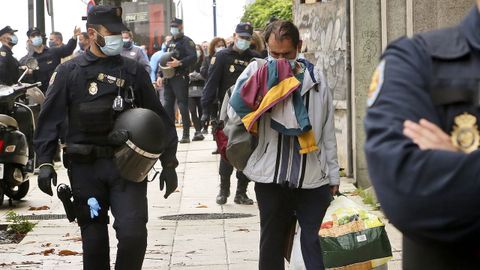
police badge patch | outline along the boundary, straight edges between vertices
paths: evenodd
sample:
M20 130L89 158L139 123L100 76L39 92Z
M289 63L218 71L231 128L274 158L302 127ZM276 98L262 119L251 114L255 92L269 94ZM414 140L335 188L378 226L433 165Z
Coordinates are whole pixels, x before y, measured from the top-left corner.
M477 124L476 126L477 118L474 116L465 112L466 113L456 116L454 120L455 122L451 136L452 144L456 147L462 151L466 153L470 153L474 151L479 148L480 137Z
M384 80L385 60L382 60L377 67L372 77L372 81L369 88L368 93L367 106L370 107L374 104L378 96L383 85Z
M212 57L211 61L210 62L211 65L214 65L216 60L216 57Z
M235 70L235 68L232 64L229 69L229 70L232 74Z
M56 70L52 75L49 82L49 85L52 85L55 80L57 74Z
M96 95L98 91L98 87L96 82L91 82L88 90L90 95Z
M6 52L2 52L4 51L0 52L0 54L3 58L4 57L6 56Z

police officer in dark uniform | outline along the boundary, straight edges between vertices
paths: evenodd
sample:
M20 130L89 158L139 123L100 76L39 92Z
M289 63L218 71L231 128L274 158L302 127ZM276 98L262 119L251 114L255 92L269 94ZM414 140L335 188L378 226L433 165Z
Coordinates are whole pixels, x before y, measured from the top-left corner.
M179 143L189 143L190 141L189 133L190 123L190 118L188 104L188 92L189 78L188 76L193 66L197 62L197 57L195 43L188 37L183 34L183 20L176 18L172 20L170 27L170 31L172 35L172 39L167 45L167 52L172 52L172 60L166 63L167 66L175 70L173 77L167 78L163 75L163 82L165 89L164 93L165 103L165 109L173 121L175 120L175 101L177 101L182 119L183 131L183 136Z
M28 44L28 54L21 59L19 63L24 64L31 57L35 58L38 61L39 69L32 72L34 73L26 77L26 82L42 82L41 90L45 93L49 84L49 81L56 67L61 63L61 59L72 54L77 45L77 37L82 33L79 27L75 27L73 36L65 46L50 48L44 45L44 35L39 28L34 27L27 30L27 36L29 39Z
M176 153L178 141L174 125L164 110L156 96L148 74L143 67L134 61L120 56L123 44L120 32L128 30L122 22L122 8L106 6L95 6L89 11L87 19L87 30L90 41L90 47L85 53L60 65L52 76L46 99L39 117L37 130L34 141L40 165L39 169L38 184L43 192L52 195L51 184L56 185L56 175L52 162L59 134L59 126L68 115L69 122L66 143L66 162L74 199L74 211L82 233L84 269L109 269L108 209L110 208L115 219L113 226L119 241L115 269L138 270L142 268L147 242L147 181L133 182L123 178L122 172L131 173L138 169L134 166L128 168L117 166L118 159L125 159L121 152L115 150L119 142L126 142L128 151L151 155L133 144L128 129L124 133L112 134L115 119L141 107L152 111L162 119L166 132L155 135L158 141L164 142L165 147L160 157L162 169L160 176L160 188L166 187L165 199L176 190L177 184L177 177L175 169L178 164ZM136 122L127 117L127 122L135 125L145 120L140 118Z
M367 139L365 149L371 178L380 202L388 218L403 234L403 269L480 269L480 154L479 147L480 91L479 85L480 79L480 0L477 0L477 6L473 8L463 22L455 27L419 34L411 38L401 38L388 46L374 75L369 91L368 110L365 122Z
M234 35L234 44L227 48L216 53L211 59L208 78L201 101L204 112L202 118L205 121L208 117L209 112L213 120L218 118L218 111L208 112L214 103L221 104L227 90L234 85L237 79L253 58L260 56L249 48L251 39L253 32L253 27L247 23L241 23L237 25ZM225 204L230 194L230 180L233 170L233 166L223 159L221 159L219 167L219 173L221 178L220 191L216 199L217 204ZM237 171L238 184L234 202L240 204L253 204L253 202L246 194L249 179L242 173Z
M18 39L15 33L18 30L13 30L9 25L0 30L0 42L2 43L2 47L0 49L0 84L11 85L15 84L18 80L20 74L19 67L19 63L13 55L12 48L18 43Z

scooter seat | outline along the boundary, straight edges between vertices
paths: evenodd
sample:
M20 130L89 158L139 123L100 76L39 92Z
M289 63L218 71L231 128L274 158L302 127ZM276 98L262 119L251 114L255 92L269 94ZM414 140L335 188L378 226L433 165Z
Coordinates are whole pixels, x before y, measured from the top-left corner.
M7 115L1 114L0 115L0 125L7 126L5 127L10 127L15 129L18 130L19 126L18 127L18 122L12 117Z

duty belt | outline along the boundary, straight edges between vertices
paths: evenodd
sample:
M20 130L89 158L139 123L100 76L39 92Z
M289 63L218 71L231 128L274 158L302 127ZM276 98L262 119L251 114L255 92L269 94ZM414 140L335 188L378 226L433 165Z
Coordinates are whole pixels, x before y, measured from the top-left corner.
M66 157L70 160L76 162L92 162L97 159L108 158L112 158L114 155L114 151L113 147L107 146L101 146L86 144L73 144L69 143L66 147Z

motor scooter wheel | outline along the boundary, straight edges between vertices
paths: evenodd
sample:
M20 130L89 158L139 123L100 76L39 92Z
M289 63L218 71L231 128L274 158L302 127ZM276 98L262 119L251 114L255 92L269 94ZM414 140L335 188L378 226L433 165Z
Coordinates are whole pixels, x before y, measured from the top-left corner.
M4 194L8 196L10 198L14 200L20 200L26 196L29 190L29 179L18 186L13 187L9 187L8 189L4 191Z

